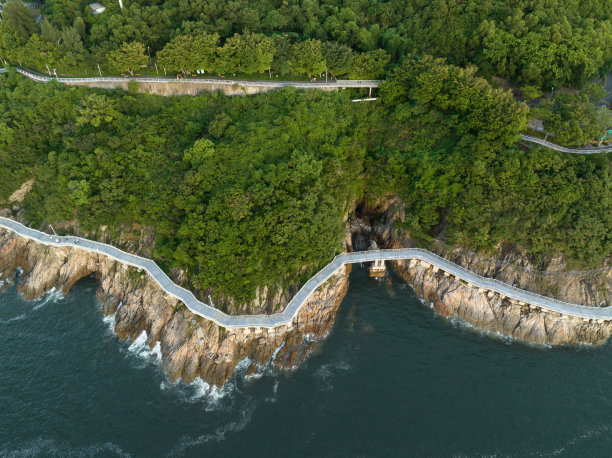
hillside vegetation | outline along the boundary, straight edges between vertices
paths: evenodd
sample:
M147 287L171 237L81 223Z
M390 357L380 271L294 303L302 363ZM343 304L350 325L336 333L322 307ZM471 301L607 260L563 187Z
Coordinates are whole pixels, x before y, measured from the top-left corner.
M596 266L612 253L612 194L609 156L573 156L542 149L520 150L514 144L527 122L528 106L515 101L509 92L494 88L471 68L464 69L427 56L399 64L381 90L381 103L351 103L348 91L332 93L286 89L251 97L227 97L219 93L175 98L33 83L11 72L0 79L0 202L32 176L37 181L24 202L25 217L33 226L77 219L84 230L135 223L156 227L156 258L166 268L177 266L186 270L188 282L195 290L249 301L263 285L291 285L305 280L342 249L346 215L358 202L396 194L407 203L406 231L426 246L436 228L447 241L487 251L500 242L519 244L535 255L562 252L577 265Z
M40 10L45 19L40 25L36 24L29 9L18 0L12 0L6 5L0 25L0 59L45 70L47 65L61 73L97 74L97 65L111 72L133 72L155 61L169 72L203 70L208 72L254 74L266 71L281 76L310 76L328 72L335 77L382 78L407 56L429 55L447 58L452 65L476 65L484 76L496 75L524 86L545 87L568 85L578 86L607 70L612 62L612 9L608 0L573 1L543 0L491 0L487 1L421 0L362 1L357 0L238 0L229 2L216 0L151 0L144 2L125 0L121 11L117 1L105 1L106 12L92 16L87 0L46 0Z

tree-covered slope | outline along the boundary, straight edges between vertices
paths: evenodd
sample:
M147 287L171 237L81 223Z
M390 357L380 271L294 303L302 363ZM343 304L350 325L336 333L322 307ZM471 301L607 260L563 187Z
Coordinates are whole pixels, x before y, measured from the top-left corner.
M543 0L489 1L423 0L360 1L356 0L240 0L229 2L217 0L177 0L125 1L122 11L117 1L105 1L106 12L92 16L87 0L47 0L40 9L45 19L39 26L20 0L11 0L6 7L0 29L0 59L46 69L46 64L62 73L97 73L97 65L114 72L136 71L143 65L156 61L168 71L192 72L197 69L220 73L259 73L269 69L280 76L320 74L327 69L333 76L381 77L405 56L426 54L446 58L454 65L476 65L485 76L496 75L526 85L545 87L568 85L579 86L610 67L612 60L612 11L608 0L572 1ZM154 69L151 63L147 72L152 73Z
M427 57L400 65L381 90L381 102L352 104L347 90L334 93L285 89L257 96L229 98L220 94L172 98L33 83L13 73L0 77L0 201L4 201L25 180L33 177L37 181L24 202L25 217L33 226L77 220L83 230L134 224L155 227L157 241L154 256L165 268L180 267L186 271L188 283L196 290L245 301L252 300L258 288L300 283L342 250L346 214L360 201L398 195L406 204L406 231L426 245L432 236L487 251L499 243L514 243L534 254L563 253L576 264L595 266L612 253L612 189L610 155L579 157L536 148L525 152L514 145L529 118L527 106L514 100L509 92L493 88L470 68L464 69Z

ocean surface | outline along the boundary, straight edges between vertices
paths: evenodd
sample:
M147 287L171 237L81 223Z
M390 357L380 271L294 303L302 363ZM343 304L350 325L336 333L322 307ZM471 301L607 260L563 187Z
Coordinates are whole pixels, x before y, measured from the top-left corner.
M0 295L0 456L30 457L65 456L93 457L222 456L610 456L612 452L612 346L551 348L531 346L498 336L480 333L458 322L442 318L416 297L410 287L392 274L382 280L369 279L364 269L354 269L348 294L342 305L333 331L317 353L296 371L287 373L269 369L259 377L244 379L245 366L223 390L210 390L205 383L169 383L159 364L159 350L147 348L142 337L133 342L120 342L111 332L112 320L103 317L93 278L80 281L65 299L53 293L34 301L23 301L13 286Z

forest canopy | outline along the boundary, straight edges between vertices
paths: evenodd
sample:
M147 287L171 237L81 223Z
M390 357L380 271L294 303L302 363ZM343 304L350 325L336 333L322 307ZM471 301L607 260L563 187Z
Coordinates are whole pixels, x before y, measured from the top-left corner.
M239 0L228 2L217 0L154 0L143 2L125 0L122 11L117 1L105 1L105 13L94 15L85 0L46 0L40 11L45 19L38 25L20 0L10 0L3 14L6 19L0 23L0 59L10 63L21 63L43 71L48 66L64 74L95 74L98 65L109 71L133 71L129 65L116 66L116 51L128 46L136 46L143 51L139 56L152 66L156 61L169 72L204 70L217 73L259 73L266 70L282 77L321 74L326 70L335 77L382 78L405 58L426 54L447 59L450 64L462 66L475 65L483 77L498 76L524 86L546 87L579 86L610 69L612 62L612 10L607 0L565 2L554 0L493 0L489 1L419 0L364 1L354 0Z
M99 227L145 226L154 228L156 236L154 258L165 268L179 267L186 272L186 284L199 293L250 301L263 285L294 286L304 281L343 249L347 215L361 202L397 196L405 203L406 221L403 227L417 243L427 246L435 236L449 243L486 251L502 243L516 244L535 256L563 252L573 264L596 267L612 252L612 191L610 155L577 156L536 148L525 152L514 145L527 123L528 106L513 99L510 92L495 88L469 68L461 68L432 57L405 61L395 69L381 89L380 103L351 103L349 90L332 93L286 89L251 97L227 97L220 93L177 98L34 83L12 72L0 76L0 183L0 202L4 200L25 181L34 177L36 183L24 202L25 218L34 227L77 220L79 229L95 235Z

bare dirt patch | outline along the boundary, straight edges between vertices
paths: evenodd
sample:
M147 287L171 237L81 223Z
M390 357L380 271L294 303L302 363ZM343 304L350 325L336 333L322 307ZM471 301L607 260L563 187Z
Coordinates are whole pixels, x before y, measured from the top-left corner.
M24 182L20 187L20 188L13 192L9 198L9 202L14 203L21 203L27 194L32 188L35 181L33 178Z

